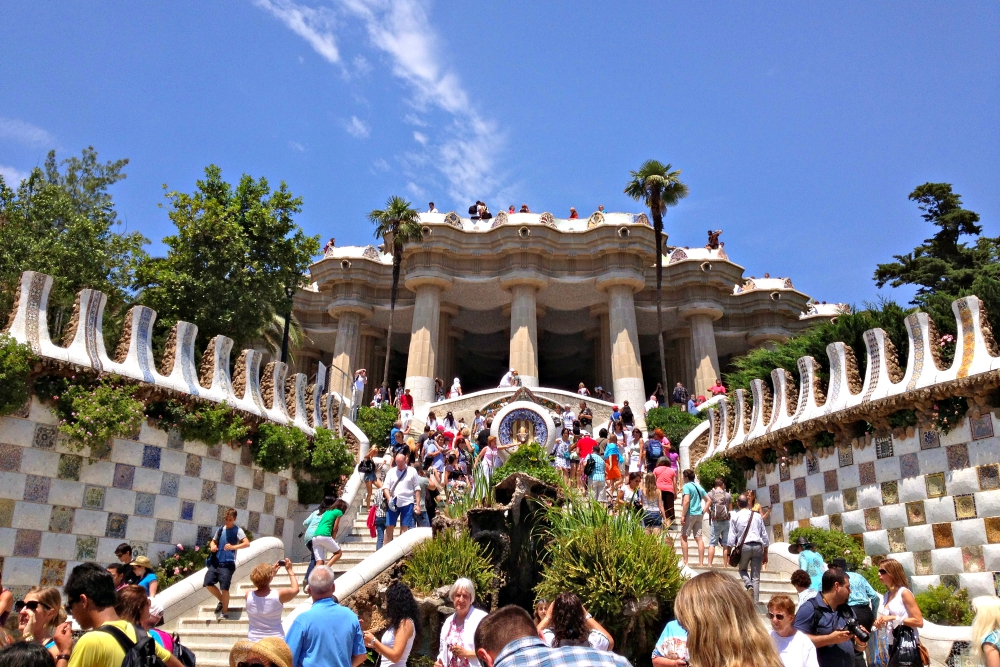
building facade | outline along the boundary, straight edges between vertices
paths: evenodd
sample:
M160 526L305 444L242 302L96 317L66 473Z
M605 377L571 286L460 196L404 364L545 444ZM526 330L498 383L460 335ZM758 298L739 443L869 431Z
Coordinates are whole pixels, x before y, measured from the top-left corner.
M422 214L422 240L406 246L393 322L389 383L403 382L420 405L434 400L434 378L441 378L447 387L458 377L465 392L494 387L509 369L516 369L524 386L576 390L580 383L592 390L598 385L613 393L615 400L641 407L661 378L656 331L655 234L645 214L595 212L589 218L557 219L550 214L499 214L490 220L475 220L452 214ZM704 395L732 358L759 346L782 340L812 324L836 316L839 306L813 303L786 278L748 278L720 244L713 248L664 247L662 303L668 378ZM311 376L320 362L343 370L341 390L358 367L370 369L365 401L383 378L393 259L374 246L330 247L310 269L312 284L294 297L294 312L304 328L306 342L296 353L297 370Z

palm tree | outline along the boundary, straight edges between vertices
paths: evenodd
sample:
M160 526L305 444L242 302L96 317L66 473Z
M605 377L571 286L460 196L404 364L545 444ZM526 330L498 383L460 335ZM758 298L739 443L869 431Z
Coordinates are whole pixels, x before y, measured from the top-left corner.
M663 217L667 208L675 205L690 193L688 187L678 179L682 170L671 170L671 164L665 165L656 160L648 160L641 165L640 170L630 172L632 179L624 189L624 193L637 201L643 201L650 210L652 216L656 247L656 301L659 356L662 377L661 381L665 392L669 392L665 363L663 335L661 295L662 281L662 247Z
M392 281L390 297L390 312L387 336L386 355L382 385L383 389L388 388L388 376L394 313L397 297L403 251L405 243L419 241L422 237L419 213L411 207L411 203L398 196L393 196L388 199L385 210L372 210L367 217L376 227L374 234L377 239L384 239L387 246L391 245L392 259Z

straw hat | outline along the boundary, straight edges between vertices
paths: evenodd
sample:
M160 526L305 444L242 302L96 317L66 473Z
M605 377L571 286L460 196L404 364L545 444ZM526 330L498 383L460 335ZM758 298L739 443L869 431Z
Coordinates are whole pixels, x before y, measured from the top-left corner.
M247 640L241 640L235 643L230 653L229 660L230 667L235 667L241 662L248 662L251 657L256 657L265 659L275 667L292 667L293 658L291 650L284 641L276 637L267 637L257 642L251 642Z
M139 556L133 560L132 564L143 567L148 569L152 569L152 564L149 558L145 556Z

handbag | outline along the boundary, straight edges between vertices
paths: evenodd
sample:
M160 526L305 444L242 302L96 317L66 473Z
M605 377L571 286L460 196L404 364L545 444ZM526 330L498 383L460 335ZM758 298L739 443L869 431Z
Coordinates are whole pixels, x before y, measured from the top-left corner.
M375 472L375 464L373 460L369 458L366 458L359 462L357 466L358 472L364 474L369 474Z
M746 527L737 546L734 547L731 552L729 558L729 565L732 567L736 567L740 564L743 546L749 531L755 513L751 510Z
M893 630L893 642L889 659L889 667L918 667L925 664L924 659L925 648L922 652L921 646L913 629L908 626L901 625Z

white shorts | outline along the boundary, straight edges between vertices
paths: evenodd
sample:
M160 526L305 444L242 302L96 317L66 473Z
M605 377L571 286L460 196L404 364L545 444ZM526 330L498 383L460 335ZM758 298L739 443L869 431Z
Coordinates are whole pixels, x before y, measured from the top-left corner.
M339 545L332 537L326 536L314 536L312 539L312 545L314 557L316 561L326 560L325 552L329 551L332 555L341 551Z
M400 415L400 420L404 425L412 421L413 416L413 412L410 410L401 410Z

